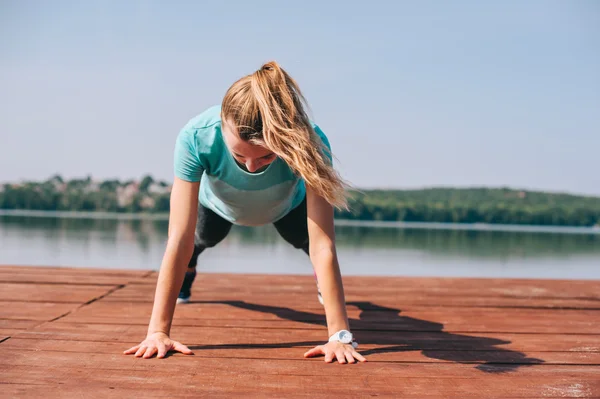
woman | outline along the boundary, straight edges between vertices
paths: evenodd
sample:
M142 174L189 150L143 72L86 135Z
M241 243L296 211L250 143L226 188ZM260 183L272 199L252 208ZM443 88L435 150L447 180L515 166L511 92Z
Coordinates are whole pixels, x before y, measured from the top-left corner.
M198 255L206 248L214 246L226 236L233 224L254 226L273 223L285 240L309 254L320 289L320 298L325 308L329 340L305 353L305 358L323 354L326 362L353 363L366 359L355 350L356 345L349 330L343 287L335 247L333 207L346 207L345 184L333 167L328 140L320 128L309 120L304 110L305 101L297 84L276 62L269 62L252 74L240 79L229 88L220 106L209 109L188 122L177 137L174 162L175 176L172 190L168 240L158 278L153 309L147 336L143 342L125 351L138 357L149 358L155 354L161 359L170 350L191 354L190 349L169 337L175 305L189 300Z

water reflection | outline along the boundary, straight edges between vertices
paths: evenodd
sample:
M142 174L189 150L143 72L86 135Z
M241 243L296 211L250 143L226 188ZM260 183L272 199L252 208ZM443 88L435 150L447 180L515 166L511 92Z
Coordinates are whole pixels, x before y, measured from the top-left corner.
M346 265L360 258L394 267L403 262L413 265L424 262L434 263L440 268L479 261L494 262L502 264L531 261L544 262L549 259L557 267L572 267L576 259L585 259L587 270L600 263L600 234L568 234L550 233L419 229L346 226L336 226L336 234L340 254L347 254ZM167 238L168 221L147 219L132 220L20 216L12 215L0 215L0 263L14 263L29 264L52 263L71 264L81 262L83 266L111 264L115 267L155 267L160 262ZM235 226L228 237L219 247L217 253L222 262L244 260L244 254L255 253L263 257L271 258L262 262L281 263L294 256L297 262L303 262L304 258L282 240L272 226L252 228Z
M336 229L337 240L340 246L347 246L371 248L390 248L423 250L439 256L448 256L496 258L504 258L508 256L549 256L553 257L574 254L600 253L600 236L592 234L558 234L519 232L448 230L404 229L389 229L365 227L353 227L345 226Z
M436 230L401 228L397 229L353 226L336 226L336 240L340 248L348 247L370 249L401 249L425 251L435 255L444 256L503 258L507 256L530 257L540 256L549 257L569 256L575 254L600 254L600 235L590 234L569 234L518 232L449 230ZM136 244L141 251L146 251L157 242L166 242L168 226L168 220L148 220L86 219L16 216L1 215L0 220L0 231L3 235L12 234L25 237L32 234L51 239L72 239L86 243L97 240L110 244L124 241ZM279 244L281 239L275 229L270 226L256 227L248 227L234 226L227 240L235 243L249 245L270 246Z

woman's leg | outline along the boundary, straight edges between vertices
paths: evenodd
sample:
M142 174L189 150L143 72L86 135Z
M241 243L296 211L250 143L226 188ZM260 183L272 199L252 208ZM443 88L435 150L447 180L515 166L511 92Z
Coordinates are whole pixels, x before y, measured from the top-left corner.
M301 203L282 218L273 224L279 233L285 240L296 248L301 249L307 254L309 254L309 239L307 221L307 216L306 197Z
M208 208L199 203L197 220L195 232L194 247L193 253L188 265L188 272L196 269L198 256L207 248L213 247L223 240L228 234L231 228L232 223L226 220Z
M307 214L306 197L299 205L278 221L273 224L279 233L285 240L296 248L301 249L308 255L309 253L309 239L307 221ZM323 300L320 291L316 274L313 269L314 276L317 285L318 297L320 303L323 304Z
M206 248L214 247L226 237L230 230L232 225L230 222L224 219L211 210L200 204L198 206L198 215L195 233L194 248L193 253L188 264L188 268L178 298L178 303L184 303L188 302L191 295L191 287L196 276L196 269L198 257Z

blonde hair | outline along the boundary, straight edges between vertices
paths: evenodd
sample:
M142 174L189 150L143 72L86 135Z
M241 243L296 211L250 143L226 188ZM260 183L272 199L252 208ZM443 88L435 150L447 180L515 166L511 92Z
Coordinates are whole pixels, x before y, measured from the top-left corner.
M307 186L337 208L348 208L346 187L349 187L333 167L329 159L329 151L319 136L314 130L304 108L306 101L294 79L275 62L271 61L252 74L241 78L230 87L224 97L221 110L222 118L233 124L242 140L268 148L286 163L296 175L301 177Z

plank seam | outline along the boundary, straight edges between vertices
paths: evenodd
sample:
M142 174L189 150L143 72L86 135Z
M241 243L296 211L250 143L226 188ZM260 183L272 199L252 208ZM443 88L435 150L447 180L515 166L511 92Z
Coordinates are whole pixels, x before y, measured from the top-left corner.
M122 284L114 287L103 294L90 300L71 310L50 320L41 323L32 328L40 327L39 326L59 320L75 312L83 307L88 305L107 296L116 291L125 287L125 284Z
M97 301L102 299L118 290L123 289L126 285L127 284L123 284L116 286L100 296L92 299L83 304L76 309L74 310L77 310L83 307L91 304Z

